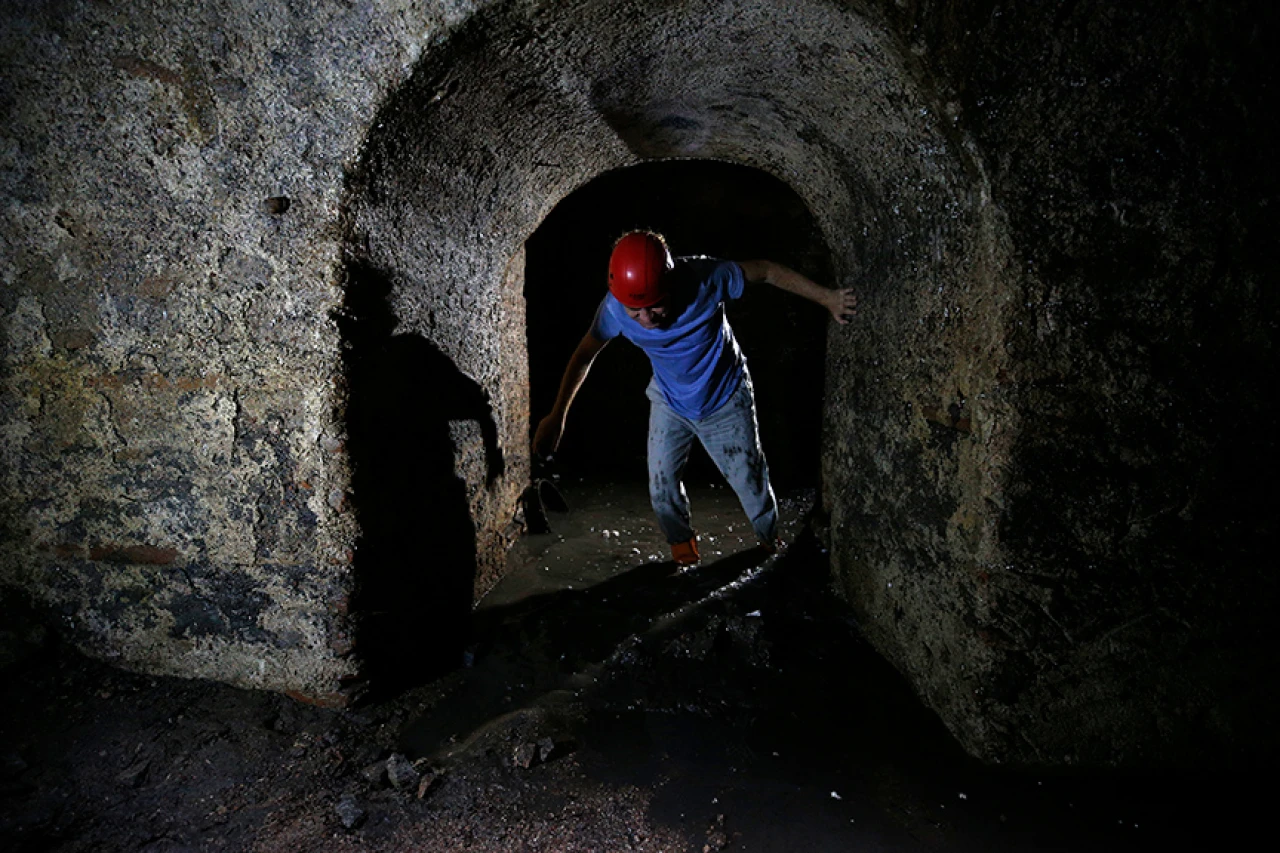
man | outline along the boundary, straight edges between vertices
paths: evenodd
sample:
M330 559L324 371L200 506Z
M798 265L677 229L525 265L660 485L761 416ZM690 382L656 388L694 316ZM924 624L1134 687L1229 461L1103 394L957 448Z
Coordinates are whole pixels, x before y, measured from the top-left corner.
M752 384L745 360L725 316L724 302L743 296L745 283L765 282L824 306L841 325L856 312L856 298L851 290L828 290L789 268L767 261L724 262L706 258L683 258L673 261L662 236L651 232L637 231L624 235L614 246L609 265L609 289L598 309L593 323L569 360L552 410L539 424L534 437L534 452L547 454L558 446L570 405L600 350L620 334L643 349L655 371L646 393L651 402L648 447L649 489L652 504L677 566L692 566L699 561L696 535L691 525L689 505L681 478L694 438L699 439L738 497L762 547L771 554L779 549L777 506L759 441Z

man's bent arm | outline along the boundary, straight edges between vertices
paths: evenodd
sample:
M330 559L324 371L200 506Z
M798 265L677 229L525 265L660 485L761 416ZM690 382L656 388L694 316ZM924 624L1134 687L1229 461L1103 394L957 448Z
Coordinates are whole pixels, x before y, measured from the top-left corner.
M827 309L838 323L845 324L856 313L857 299L852 289L833 290L820 286L801 274L783 265L768 260L738 261L746 281L752 283L765 282L816 303Z
M570 406L579 389L584 381L595 358L608 342L597 338L589 331L579 343L566 366L552 411L540 421L534 437L533 448L535 453L553 452L558 446Z

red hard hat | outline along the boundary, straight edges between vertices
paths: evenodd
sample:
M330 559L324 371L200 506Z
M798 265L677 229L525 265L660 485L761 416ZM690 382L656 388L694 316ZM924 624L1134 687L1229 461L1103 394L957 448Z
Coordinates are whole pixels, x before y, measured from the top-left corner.
M659 235L649 232L636 231L626 234L615 245L609 262L609 290L618 301L629 308L641 308L654 305L667 294L662 280L664 273L673 266L665 243Z

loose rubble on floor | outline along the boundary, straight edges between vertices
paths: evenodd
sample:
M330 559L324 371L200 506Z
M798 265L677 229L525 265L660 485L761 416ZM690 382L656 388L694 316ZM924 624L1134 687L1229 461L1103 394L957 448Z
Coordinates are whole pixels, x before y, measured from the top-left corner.
M281 696L204 682L133 675L50 644L6 669L0 697L0 847L7 851L404 851L1131 850L1172 836L1174 805L1134 796L1128 780L1068 780L997 774L972 766L891 669L860 641L850 615L826 587L822 545L803 523L809 495L788 504L790 550L770 558L746 542L684 574L668 562L633 558L656 548L640 513L610 525L608 539L589 531L607 501L582 492L572 513L551 519L558 528L517 548L512 581L476 611L471 664L430 683L346 710L319 709ZM699 496L705 529L729 539L733 504L713 490Z

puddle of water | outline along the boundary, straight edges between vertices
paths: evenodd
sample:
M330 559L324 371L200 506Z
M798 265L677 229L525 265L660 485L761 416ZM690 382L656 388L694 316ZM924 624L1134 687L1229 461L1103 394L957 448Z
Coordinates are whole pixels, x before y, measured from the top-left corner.
M552 532L524 537L511 551L507 576L482 601L478 609L505 607L537 595L566 590L583 590L642 566L670 562L670 550L654 519L644 482L601 483L579 480L557 484L570 509L565 513L547 513ZM703 565L755 548L755 536L733 492L725 486L712 483L687 485ZM793 538L812 502L812 491L781 498L782 516L780 527L784 539Z

